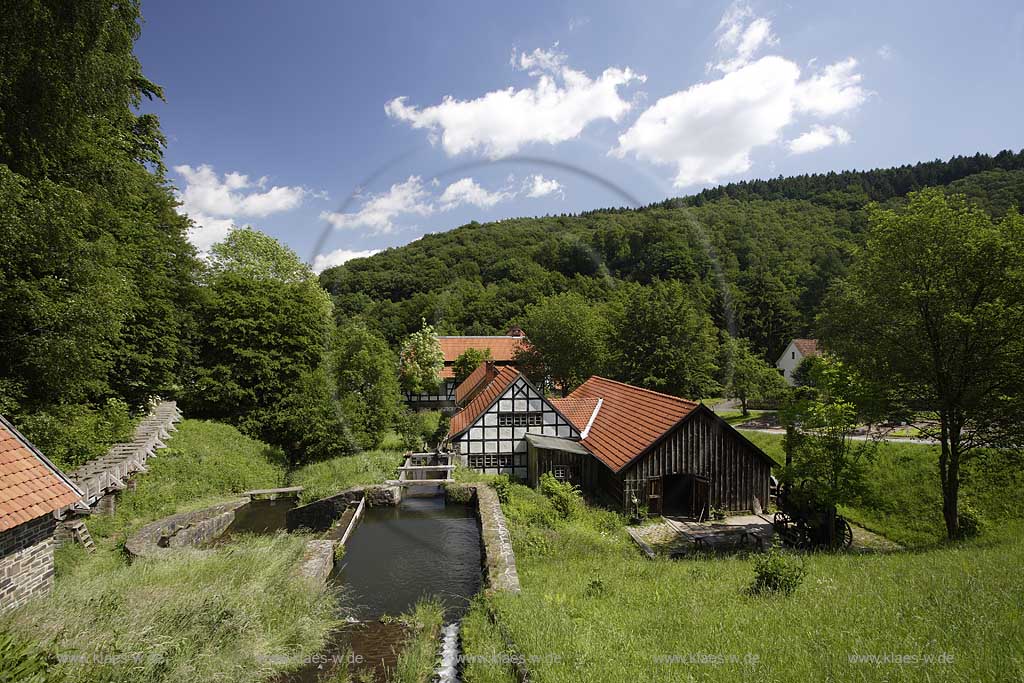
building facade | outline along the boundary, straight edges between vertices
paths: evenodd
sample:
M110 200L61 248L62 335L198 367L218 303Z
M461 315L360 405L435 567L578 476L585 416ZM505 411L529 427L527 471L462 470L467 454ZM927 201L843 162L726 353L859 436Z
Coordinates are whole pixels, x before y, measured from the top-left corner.
M82 495L73 482L52 464L5 419L0 415L0 612L22 606L33 597L47 593L52 586L54 571L53 558L56 523L55 513L81 501Z
M467 402L453 418L448 439L465 466L487 474L505 474L536 487L544 473L579 486L585 493L625 512L642 506L652 513L707 519L712 508L734 511L759 511L767 507L773 460L703 404L594 376L565 398L546 398L519 372L510 368L492 369L482 368L456 390Z
M818 342L814 339L793 339L780 356L776 363L776 367L790 385L794 385L794 374L797 368L805 358L819 355Z

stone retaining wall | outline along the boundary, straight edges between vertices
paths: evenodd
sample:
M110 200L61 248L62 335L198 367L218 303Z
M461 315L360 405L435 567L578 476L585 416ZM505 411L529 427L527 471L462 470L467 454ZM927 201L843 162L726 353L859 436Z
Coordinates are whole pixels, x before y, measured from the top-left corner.
M459 484L446 486L446 498L460 502L475 501L478 518L480 522L484 557L485 576L488 590L495 591L520 592L520 586L510 534L497 494L489 485L480 484Z
M365 498L368 507L396 506L401 502L401 489L396 486L358 486L340 492L331 496L289 510L287 514L287 530L291 532L302 528L317 532L327 531L344 513L347 508Z
M236 510L249 502L246 498L213 506L202 510L174 515L158 520L143 527L133 534L125 544L125 549L131 557L151 556L158 555L167 549L189 546L199 546L216 538L225 531L234 519Z

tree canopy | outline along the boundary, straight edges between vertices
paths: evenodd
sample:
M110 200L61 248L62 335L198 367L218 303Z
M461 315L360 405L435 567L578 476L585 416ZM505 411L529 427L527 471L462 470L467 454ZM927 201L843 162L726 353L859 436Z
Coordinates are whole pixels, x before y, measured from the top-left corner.
M1020 332L1024 325L1024 217L1014 210L999 221L959 196L948 197L938 189L912 194L905 210L872 207L865 249L859 252L848 277L836 287L820 320L826 344L868 378L886 386L903 404L935 412L940 426L930 435L940 441L939 470L947 532L952 539L959 535L959 491L961 463L985 446L1020 446L1022 442L1020 412L1024 395L1024 341Z

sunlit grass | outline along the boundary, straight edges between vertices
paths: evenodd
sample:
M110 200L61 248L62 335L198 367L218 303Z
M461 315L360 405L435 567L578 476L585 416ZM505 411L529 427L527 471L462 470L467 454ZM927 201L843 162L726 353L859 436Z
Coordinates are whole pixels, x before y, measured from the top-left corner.
M399 450L377 450L364 452L309 464L292 471L289 476L289 484L295 486L303 486L304 490L300 495L300 502L305 503L332 495L350 487L361 485L379 484L386 480L397 478L397 468L403 463L403 452Z

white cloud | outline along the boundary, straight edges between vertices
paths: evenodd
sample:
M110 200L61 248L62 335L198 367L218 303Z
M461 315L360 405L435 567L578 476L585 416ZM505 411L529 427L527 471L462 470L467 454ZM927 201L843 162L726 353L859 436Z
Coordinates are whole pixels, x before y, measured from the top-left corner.
M265 190L268 180L265 175L254 181L247 175L233 171L219 176L210 165L202 164L197 167L186 165L175 166L174 170L185 180L185 188L174 193L181 204L178 208L179 213L186 214L193 220L194 226L189 232L189 239L200 252L205 252L214 244L224 239L238 223L238 217L261 217L293 209L299 206L307 195L321 196L300 186L273 186Z
M753 16L753 12L746 4L734 3L725 13L718 27L719 37L716 42L716 47L728 57L712 66L714 68L727 73L734 71L749 63L753 56L762 47L778 44L778 40L771 30L771 22L767 19Z
M538 198L546 196L553 193L557 193L564 197L563 187L558 180L545 178L542 174L535 174L528 177L524 183L524 190L526 197L533 198Z
M620 97L618 89L634 81L644 82L645 78L628 68L607 68L596 80L568 66L565 55L554 50L535 49L532 53L513 54L513 62L536 79L534 86L517 90L512 87L487 93L475 99L459 100L447 95L438 105L421 108L407 104L405 96L388 101L384 109L391 118L409 123L413 128L429 130L431 142L440 143L448 156L466 152L480 152L492 159L512 155L525 145L538 142L555 144L576 138L588 124L603 119L618 121L632 106Z
M262 177L256 181L251 181L248 176L237 172L229 172L221 179L211 166L203 164L195 168L189 165L178 165L173 169L182 176L186 183L185 189L177 194L187 213L201 213L214 216L233 216L237 215L260 217L295 208L300 205L308 190L298 186L274 186L264 191L268 178Z
M792 154L801 154L816 151L835 144L848 144L852 138L846 130L838 126L827 126L815 125L808 131L789 141L787 145Z
M368 195L359 211L352 213L324 212L320 216L338 229L350 229L365 228L375 234L390 233L394 228L394 219L403 214L426 216L433 212L434 208L429 199L429 192L424 188L420 176L410 176L405 182L393 184L386 192Z
M482 208L490 208L502 201L512 198L516 194L505 191L490 192L482 187L471 177L466 177L448 185L440 197L441 210L446 211L464 204L470 204Z
M868 94L862 87L856 60L851 58L830 65L804 79L797 64L781 56L765 56L751 62L747 61L758 47L777 42L771 34L769 24L760 25L746 6L734 5L721 21L719 45L733 50L737 56L730 62L715 66L726 73L720 78L697 84L657 100L620 136L612 154L621 157L631 153L638 159L676 167L674 185L678 187L715 182L724 177L745 172L752 166L751 154L754 149L779 142L785 129L799 117L823 118L853 111L865 101ZM840 134L829 128L833 144L845 141ZM796 145L800 149L811 140Z
M197 212L192 212L187 215L193 220L193 227L188 230L188 239L197 250L202 253L207 252L215 244L225 239L236 226L233 218L216 218Z
M883 60L888 61L892 59L895 55L894 51L889 45L885 44L880 47L877 51L877 55Z
M823 71L797 84L796 97L797 107L802 111L821 116L830 116L857 108L867 99L867 92L861 86L862 76L856 72L857 60L851 57L826 67Z
M357 258L363 258L368 257L380 252L380 249L360 250L351 250L340 248L325 254L320 254L316 256L312 265L312 270L319 275L325 269L341 265L350 260Z

